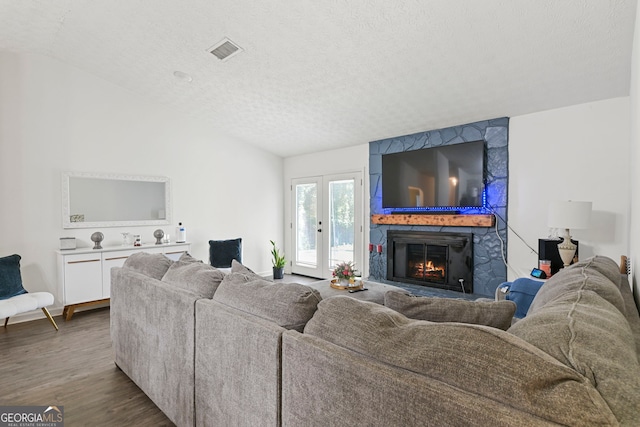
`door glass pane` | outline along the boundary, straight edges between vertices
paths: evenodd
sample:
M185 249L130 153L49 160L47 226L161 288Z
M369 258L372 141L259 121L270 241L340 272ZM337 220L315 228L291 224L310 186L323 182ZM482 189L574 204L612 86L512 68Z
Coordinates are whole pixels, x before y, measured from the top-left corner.
M353 179L346 180L332 181L329 184L329 213L330 217L329 228L329 268L332 270L337 263L344 261L354 261L355 225L355 215L354 210L355 206L354 181ZM361 272L360 268L356 266L359 272Z
M314 183L296 185L296 213L297 217L296 238L296 263L299 264L312 267L317 267L317 231L318 227L317 220L317 185Z

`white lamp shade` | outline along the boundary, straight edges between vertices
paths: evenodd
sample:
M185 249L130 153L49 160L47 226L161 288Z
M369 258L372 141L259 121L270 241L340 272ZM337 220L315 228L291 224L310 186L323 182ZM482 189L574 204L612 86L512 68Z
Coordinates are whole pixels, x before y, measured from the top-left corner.
M555 201L550 203L548 214L548 227L552 228L575 229L583 229L588 228L592 209L592 202L568 201Z

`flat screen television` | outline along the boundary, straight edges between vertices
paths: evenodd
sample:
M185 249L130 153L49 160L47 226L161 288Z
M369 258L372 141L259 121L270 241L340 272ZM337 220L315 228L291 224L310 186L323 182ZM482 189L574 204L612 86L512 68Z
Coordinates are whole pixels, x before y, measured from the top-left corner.
M485 175L485 156L484 141L481 140L382 155L382 208L400 211L448 211L466 208L482 208L484 199Z

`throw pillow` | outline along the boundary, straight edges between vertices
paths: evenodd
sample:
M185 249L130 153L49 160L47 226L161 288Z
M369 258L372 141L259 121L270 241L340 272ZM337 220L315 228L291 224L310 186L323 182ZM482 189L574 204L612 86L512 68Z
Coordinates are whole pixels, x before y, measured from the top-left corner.
M510 327L516 308L516 304L510 301L471 301L458 299L416 296L396 291L388 291L385 295L384 305L412 319L436 322L451 322L483 325L506 330Z
M137 252L128 257L122 267L130 268L150 277L161 280L168 269L174 262L162 254L152 254L144 252Z
M264 280L269 280L257 274L252 270L234 259L231 264L231 272L239 276L243 277L245 282L250 281L257 279Z
M6 299L28 292L23 288L20 270L20 261L21 257L16 254L0 258L0 300Z
M223 272L207 264L200 262L188 261L179 261L173 263L169 268L163 277L162 281L178 287L190 290L205 298L212 298L225 276Z
M232 260L241 261L242 259L242 238L237 239L221 240L209 240L210 252L210 264L220 268L227 268L231 267Z
M302 332L305 325L315 312L318 304L322 299L318 291L307 286L295 283L274 283L260 278L245 282L240 273L229 273L225 278L214 295L213 300L225 305L236 309L273 322L287 329L292 329Z
M193 257L187 252L186 252L182 254L178 260L178 261L183 262L193 262L202 263L202 261L197 259Z

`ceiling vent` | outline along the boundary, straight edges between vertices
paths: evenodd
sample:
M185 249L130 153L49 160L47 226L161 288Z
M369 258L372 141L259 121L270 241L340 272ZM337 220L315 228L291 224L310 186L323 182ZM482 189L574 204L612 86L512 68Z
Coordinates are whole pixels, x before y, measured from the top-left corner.
M223 61L227 60L233 56L243 51L244 50L227 38L226 38L221 41L207 50L219 59Z

